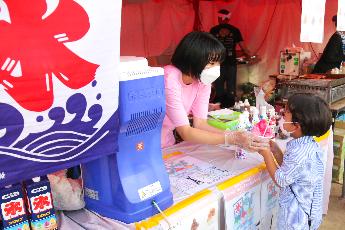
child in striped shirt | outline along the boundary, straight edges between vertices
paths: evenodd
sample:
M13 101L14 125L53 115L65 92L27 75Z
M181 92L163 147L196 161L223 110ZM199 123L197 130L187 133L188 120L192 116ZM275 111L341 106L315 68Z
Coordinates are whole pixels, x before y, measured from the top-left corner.
M285 113L279 125L282 132L294 138L287 143L286 152L283 154L277 145L271 141L271 149L259 151L264 158L268 172L274 181L281 189L279 200L278 223L277 229L296 230L318 229L322 221L322 210L323 182L325 162L323 162L323 152L312 136L320 136L327 132L331 125L331 113L327 104L320 98L311 94L293 94L289 99L285 109Z

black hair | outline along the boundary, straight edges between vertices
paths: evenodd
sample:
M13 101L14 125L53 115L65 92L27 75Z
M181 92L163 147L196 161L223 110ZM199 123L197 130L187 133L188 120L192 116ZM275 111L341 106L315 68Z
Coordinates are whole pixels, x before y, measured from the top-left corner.
M312 94L304 93L298 93L289 97L287 105L288 109L292 115L292 122L298 123L301 127L303 135L310 136L315 136L319 137L326 133L329 129L331 125L332 121L332 115L328 105L324 100L319 97Z
M222 9L217 12L221 14L228 15L230 12L229 11L225 9Z
M190 76L196 79L200 79L200 75L203 70L207 64L214 62L223 62L225 55L225 48L221 42L217 40L214 36L209 33L205 32L201 32L191 32L186 35L180 42L177 46L171 60L172 64L179 69L182 73Z
M337 15L335 15L332 17L332 21L336 24L334 25L337 26Z

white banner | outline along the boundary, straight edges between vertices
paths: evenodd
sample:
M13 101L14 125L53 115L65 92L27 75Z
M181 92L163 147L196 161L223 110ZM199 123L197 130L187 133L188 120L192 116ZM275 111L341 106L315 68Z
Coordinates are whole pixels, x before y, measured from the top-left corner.
M343 0L338 0L338 5L337 22L337 31L345 31L345 1Z
M303 42L308 42L321 43L323 42L324 34L324 24L325 8L325 4L326 0L303 0L302 3L301 29L300 37L300 41Z

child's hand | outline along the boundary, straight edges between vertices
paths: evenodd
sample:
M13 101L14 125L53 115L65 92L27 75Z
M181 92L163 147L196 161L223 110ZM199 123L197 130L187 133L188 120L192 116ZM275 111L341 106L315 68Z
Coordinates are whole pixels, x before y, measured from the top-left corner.
M231 143L235 144L241 147L241 148L249 150L255 152L260 150L261 149L265 149L270 148L269 141L269 139L259 137L249 132L245 131L234 131L227 135L230 137Z
M277 143L271 140L270 141L270 149L273 154L283 154L282 150L280 148Z
M246 131L246 136L250 139L250 143L249 144L248 149L254 151L259 151L268 149L269 150L270 148L269 139L257 136L251 133L247 132Z
M271 154L271 150L268 148L264 149L261 149L258 151L260 155L261 154L264 158L267 154Z

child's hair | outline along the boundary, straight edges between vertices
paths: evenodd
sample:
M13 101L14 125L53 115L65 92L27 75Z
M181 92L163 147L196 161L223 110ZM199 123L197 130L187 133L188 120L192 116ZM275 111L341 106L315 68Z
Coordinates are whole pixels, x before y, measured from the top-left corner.
M289 97L287 105L288 109L292 115L292 121L298 123L301 127L303 135L310 136L316 136L318 137L326 133L329 129L331 125L332 121L332 115L328 105L324 100L319 97L312 94L302 93L298 93Z
M203 70L207 64L214 62L222 62L225 58L225 48L221 42L217 40L214 36L209 33L205 32L190 32L182 39L176 48L171 60L172 64L180 70L184 74L189 75L193 78L200 79L200 75Z

